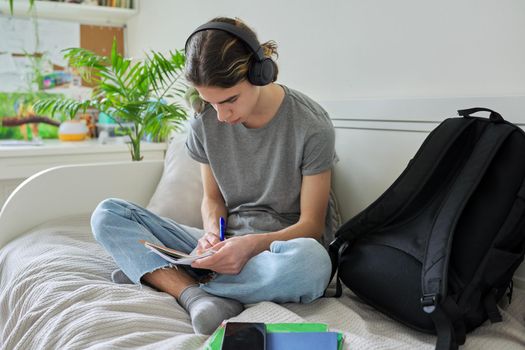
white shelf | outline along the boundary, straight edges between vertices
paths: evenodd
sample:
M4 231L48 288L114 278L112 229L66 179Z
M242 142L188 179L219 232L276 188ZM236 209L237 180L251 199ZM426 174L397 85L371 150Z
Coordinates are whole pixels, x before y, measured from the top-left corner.
M0 180L12 180L22 178L26 178L37 172L50 167L60 165L82 163L112 161L122 161L131 160L129 144L120 142L112 142L105 144L101 144L96 140L91 140L76 142L62 142L58 140L44 140L44 144L40 146L0 146ZM145 160L153 160L164 159L164 154L167 147L167 143L155 143L141 142L141 152Z
M66 3L46 1L35 1L35 8L29 12L29 1L25 0L14 0L13 17L31 17L34 10L38 18L45 19L53 19L78 22L84 24L90 24L116 26L123 26L130 18L138 13L137 9L116 8L101 6L84 5L71 3ZM10 16L9 4L7 0L0 0L0 15Z

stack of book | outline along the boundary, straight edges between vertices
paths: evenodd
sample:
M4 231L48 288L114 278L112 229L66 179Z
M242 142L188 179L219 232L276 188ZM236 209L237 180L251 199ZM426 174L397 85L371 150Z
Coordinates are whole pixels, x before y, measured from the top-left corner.
M98 6L113 7L120 8L133 9L134 8L133 4L133 0L38 0L41 1L48 1L59 2L72 3L90 5Z
M342 350L344 341L342 333L329 331L328 325L320 323L265 323L266 329L265 350L293 350L297 349L306 350L314 349L333 350ZM227 323L223 323L210 337L206 343L204 348L207 350L221 350L223 345L225 330Z
M133 8L133 5L132 0L98 0L98 5L101 6L111 7L124 8Z

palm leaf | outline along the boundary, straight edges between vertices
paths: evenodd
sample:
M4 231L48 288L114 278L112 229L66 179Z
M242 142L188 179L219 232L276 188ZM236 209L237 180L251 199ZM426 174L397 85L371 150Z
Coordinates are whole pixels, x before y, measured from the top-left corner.
M90 101L81 102L71 99L49 98L45 98L37 101L33 106L34 112L41 114L48 114L54 117L56 113L61 112L67 114L71 119L75 116L80 109L85 110L91 105Z
M82 48L70 48L62 51L65 52L64 56L68 61L69 64L74 67L86 67L98 69L105 69L109 63L107 57L98 55L92 51Z

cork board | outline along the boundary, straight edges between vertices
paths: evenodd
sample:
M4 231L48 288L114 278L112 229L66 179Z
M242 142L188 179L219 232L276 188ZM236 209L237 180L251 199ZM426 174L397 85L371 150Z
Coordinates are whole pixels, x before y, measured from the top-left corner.
M124 27L114 27L94 25L80 25L80 47L90 50L99 55L110 56L114 38L117 40L117 50L122 56L124 53ZM82 83L83 86L91 86L91 84L83 80Z
M115 27L92 25L80 25L80 47L87 49L96 53L96 54L108 56L110 53L114 37L117 41L117 48L120 54L124 54L124 27Z

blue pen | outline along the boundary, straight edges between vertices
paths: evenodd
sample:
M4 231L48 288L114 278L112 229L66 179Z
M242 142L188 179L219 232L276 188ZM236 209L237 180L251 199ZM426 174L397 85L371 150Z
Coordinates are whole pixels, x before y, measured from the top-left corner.
M220 237L220 241L224 241L225 237L226 226L225 219L221 216L219 219L219 223Z

